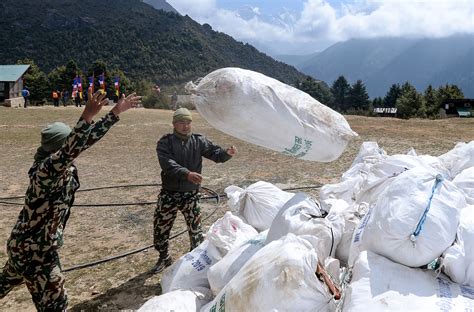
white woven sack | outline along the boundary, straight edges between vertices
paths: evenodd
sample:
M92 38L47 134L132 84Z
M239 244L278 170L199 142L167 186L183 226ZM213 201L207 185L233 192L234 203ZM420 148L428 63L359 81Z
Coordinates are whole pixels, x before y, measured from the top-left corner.
M225 255L222 259L212 266L209 269L207 273L209 283L213 294L217 295L225 286L237 273L250 258L259 250L264 246L268 230L260 233L251 239L245 242L241 245L233 249Z
M466 169L465 169L454 178L452 182L460 189L464 192L466 196L466 200L470 205L474 205L474 166Z
M249 311L256 312L279 311L318 311L323 312L335 310L334 301L328 291L315 275L318 258L310 243L302 237L298 237L292 234L288 235L265 246L256 253L252 257L211 302L202 308L201 312L217 311L236 312Z
M304 193L298 193L280 209L269 230L267 237L266 244L279 239L290 233L300 236L305 235L313 238L308 241L313 245L319 258L323 261L330 256L334 256L337 247L341 239L344 225L344 220L343 215L336 211L330 211L328 215L323 218L319 205L314 202L309 196Z
M467 168L474 167L474 141L467 143L461 142L456 145L453 149L446 153L438 157L442 164L450 171L451 179L453 179L460 173Z
M207 75L196 85L189 83L186 87L192 94L191 99L201 116L213 126L221 131L240 139L257 145L301 159L324 162L329 162L337 159L342 153L351 139L357 136L342 115L325 106L306 93L272 78L253 71L236 68L222 68Z
M144 305L137 310L137 312L149 312L192 311L199 311L201 307L211 301L212 297L212 292L208 289L199 287L193 290L176 290L159 296L155 296L147 301Z
M474 288L453 283L443 274L437 276L436 271L410 268L393 262L372 252L363 252L357 260L352 271L352 280L350 286L345 292L343 312L374 312L397 311L402 312L411 311L415 312L450 311L471 311L474 304Z
M244 242L258 234L258 232L250 225L245 223L241 219L230 212L226 212L223 217L214 222L210 227L206 235L206 239L214 246L218 249L223 258L231 249L238 246Z
M459 222L459 211L467 205L463 193L447 179L442 180L437 183L437 173L429 171L424 168L413 168L397 176L380 195L379 198L361 222L359 227L354 233L349 264L352 264L358 252L365 250L370 250L406 266L417 267L427 264L442 254L454 241Z
M460 219L460 223L457 234L456 241L452 246L447 249L442 258L442 264L441 266L444 272L455 282L468 285L474 287L474 206L469 206L461 211Z
M233 185L232 185L224 189L229 199L228 204L231 210L244 217L248 224L249 224L259 231L263 231L269 229L274 218L283 205L290 199L293 197L294 193L286 192L274 185L270 183L262 181L258 181L244 189Z
M190 252L181 257L174 263L171 266L164 270L161 281L162 291L163 294L176 290L192 290L200 288L211 288L207 279L207 270L215 263L223 257L218 250L206 239L200 245Z

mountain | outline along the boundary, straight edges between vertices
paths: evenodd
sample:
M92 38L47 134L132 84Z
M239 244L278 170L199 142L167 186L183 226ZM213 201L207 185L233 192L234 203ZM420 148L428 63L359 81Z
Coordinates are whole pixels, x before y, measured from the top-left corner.
M189 17L156 9L140 0L1 0L0 5L0 59L2 64L13 64L19 59L28 58L33 59L43 71L47 72L60 65L64 65L71 59L75 60L83 70L87 70L95 60L101 59L106 62L109 68L117 67L125 72L129 78L157 81L161 84L176 84L201 77L218 68L232 66L254 70L263 73L286 83L292 83L307 76L286 64L279 62L260 52L250 45L239 42L226 34L214 31L208 24L200 25Z
M428 39L385 38L373 39L355 39L335 44L303 63L301 63L296 67L305 73L326 81L330 86L341 74L352 83L359 79L364 82L371 97L384 96L392 84L408 81L416 87L419 92L424 91L429 84L438 87L447 83L458 85L463 91L466 97L474 97L474 35L457 35L444 38Z
M165 0L143 0L143 2L148 4L158 10L162 10L167 12L171 12L179 14L180 13Z
M319 53L320 52L318 52L306 55L275 55L274 57L275 59L285 63L293 66L297 68L305 64L310 60L316 57Z

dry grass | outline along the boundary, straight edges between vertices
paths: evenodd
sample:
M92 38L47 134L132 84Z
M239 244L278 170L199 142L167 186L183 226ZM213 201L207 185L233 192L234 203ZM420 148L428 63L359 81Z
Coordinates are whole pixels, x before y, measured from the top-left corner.
M296 160L268 150L245 143L215 130L195 113L194 130L205 135L216 143L225 146L235 144L239 149L239 154L226 164L215 164L206 160L204 164L204 185L221 193L225 187L232 184L246 186L261 179L285 187L304 186L336 182L349 167L363 141L375 141L390 154L407 152L412 146L420 154L439 155L448 151L459 141L469 141L474 139L474 119L422 120L401 120L347 116L348 121L360 137L352 142L340 159L331 163L318 163ZM171 130L171 111L138 109L124 114L121 121L107 134L105 138L77 159L82 189L111 185L154 183L160 182L158 165L155 152L156 142L159 137ZM66 232L65 247L60 251L63 268L113 255L152 243L152 224L154 205L117 207L73 208ZM71 311L113 311L139 308L148 298L160 293L159 276L151 276L147 272L156 260L157 254L153 249L135 255L89 268L66 273ZM11 109L1 107L0 115L0 197L23 195L27 185L27 173L39 141L39 132L48 122L63 121L73 126L82 111L76 107ZM76 203L109 203L155 201L158 190L155 186L142 188L114 189L78 193ZM0 204L0 264L6 260L5 243L21 207ZM35 311L29 295L24 286L13 291L0 302L0 311ZM189 249L188 237L183 235L172 242L172 255L176 258ZM225 211L225 202L219 211L206 222L206 227ZM211 201L203 205L204 215L215 208ZM184 226L182 216L175 225L175 233Z

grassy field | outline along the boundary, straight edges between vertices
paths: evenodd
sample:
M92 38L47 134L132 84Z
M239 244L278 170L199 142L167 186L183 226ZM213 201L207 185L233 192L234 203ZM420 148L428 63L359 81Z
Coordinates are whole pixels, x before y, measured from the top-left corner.
M246 186L260 180L271 182L283 188L318 185L337 182L342 174L349 168L363 141L376 141L388 154L405 153L412 147L420 154L440 155L452 149L456 143L474 140L474 119L408 120L346 116L351 126L360 136L349 144L348 148L338 160L331 163L318 163L298 160L249 144L228 136L215 130L194 112L194 131L205 135L215 143L224 146L236 145L240 152L228 163L218 164L205 160L203 173L204 177L203 186L222 193L224 188L230 185ZM171 111L136 109L123 114L119 123L99 142L76 160L82 189L116 185L147 184L160 183L159 170L155 149L157 140L163 135L171 131ZM63 268L100 259L151 244L154 205L139 206L87 207L73 207L66 231L64 248L60 251ZM111 311L136 309L151 297L160 293L160 275L151 275L147 272L155 262L158 254L152 249L131 256L92 267L65 273L71 311ZM40 140L39 132L48 122L61 121L73 126L81 114L81 109L73 107L33 107L26 109L12 109L0 107L0 197L23 195L28 184L27 173ZM117 188L77 193L76 204L155 202L158 186L141 187ZM0 265L6 261L5 243L22 206L0 204ZM35 311L26 287L20 286L0 301L0 311ZM177 258L189 249L188 236L182 235L172 241L172 257ZM205 229L228 208L223 199L218 211L205 222ZM203 214L207 215L216 208L213 201L205 201L203 205ZM180 215L174 228L175 233L184 228L183 220ZM317 189L307 191L317 197Z

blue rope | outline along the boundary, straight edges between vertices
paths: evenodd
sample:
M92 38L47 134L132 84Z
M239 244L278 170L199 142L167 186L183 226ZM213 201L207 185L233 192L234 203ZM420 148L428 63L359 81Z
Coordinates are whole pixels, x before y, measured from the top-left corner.
M427 213L429 212L431 205L432 199L434 195L434 193L443 180L443 178L441 174L437 174L435 182L432 188L431 194L429 199L428 204L424 211L422 216L419 221L414 232L410 235L410 239L413 243L415 241L417 236L419 236L420 233L426 220Z

